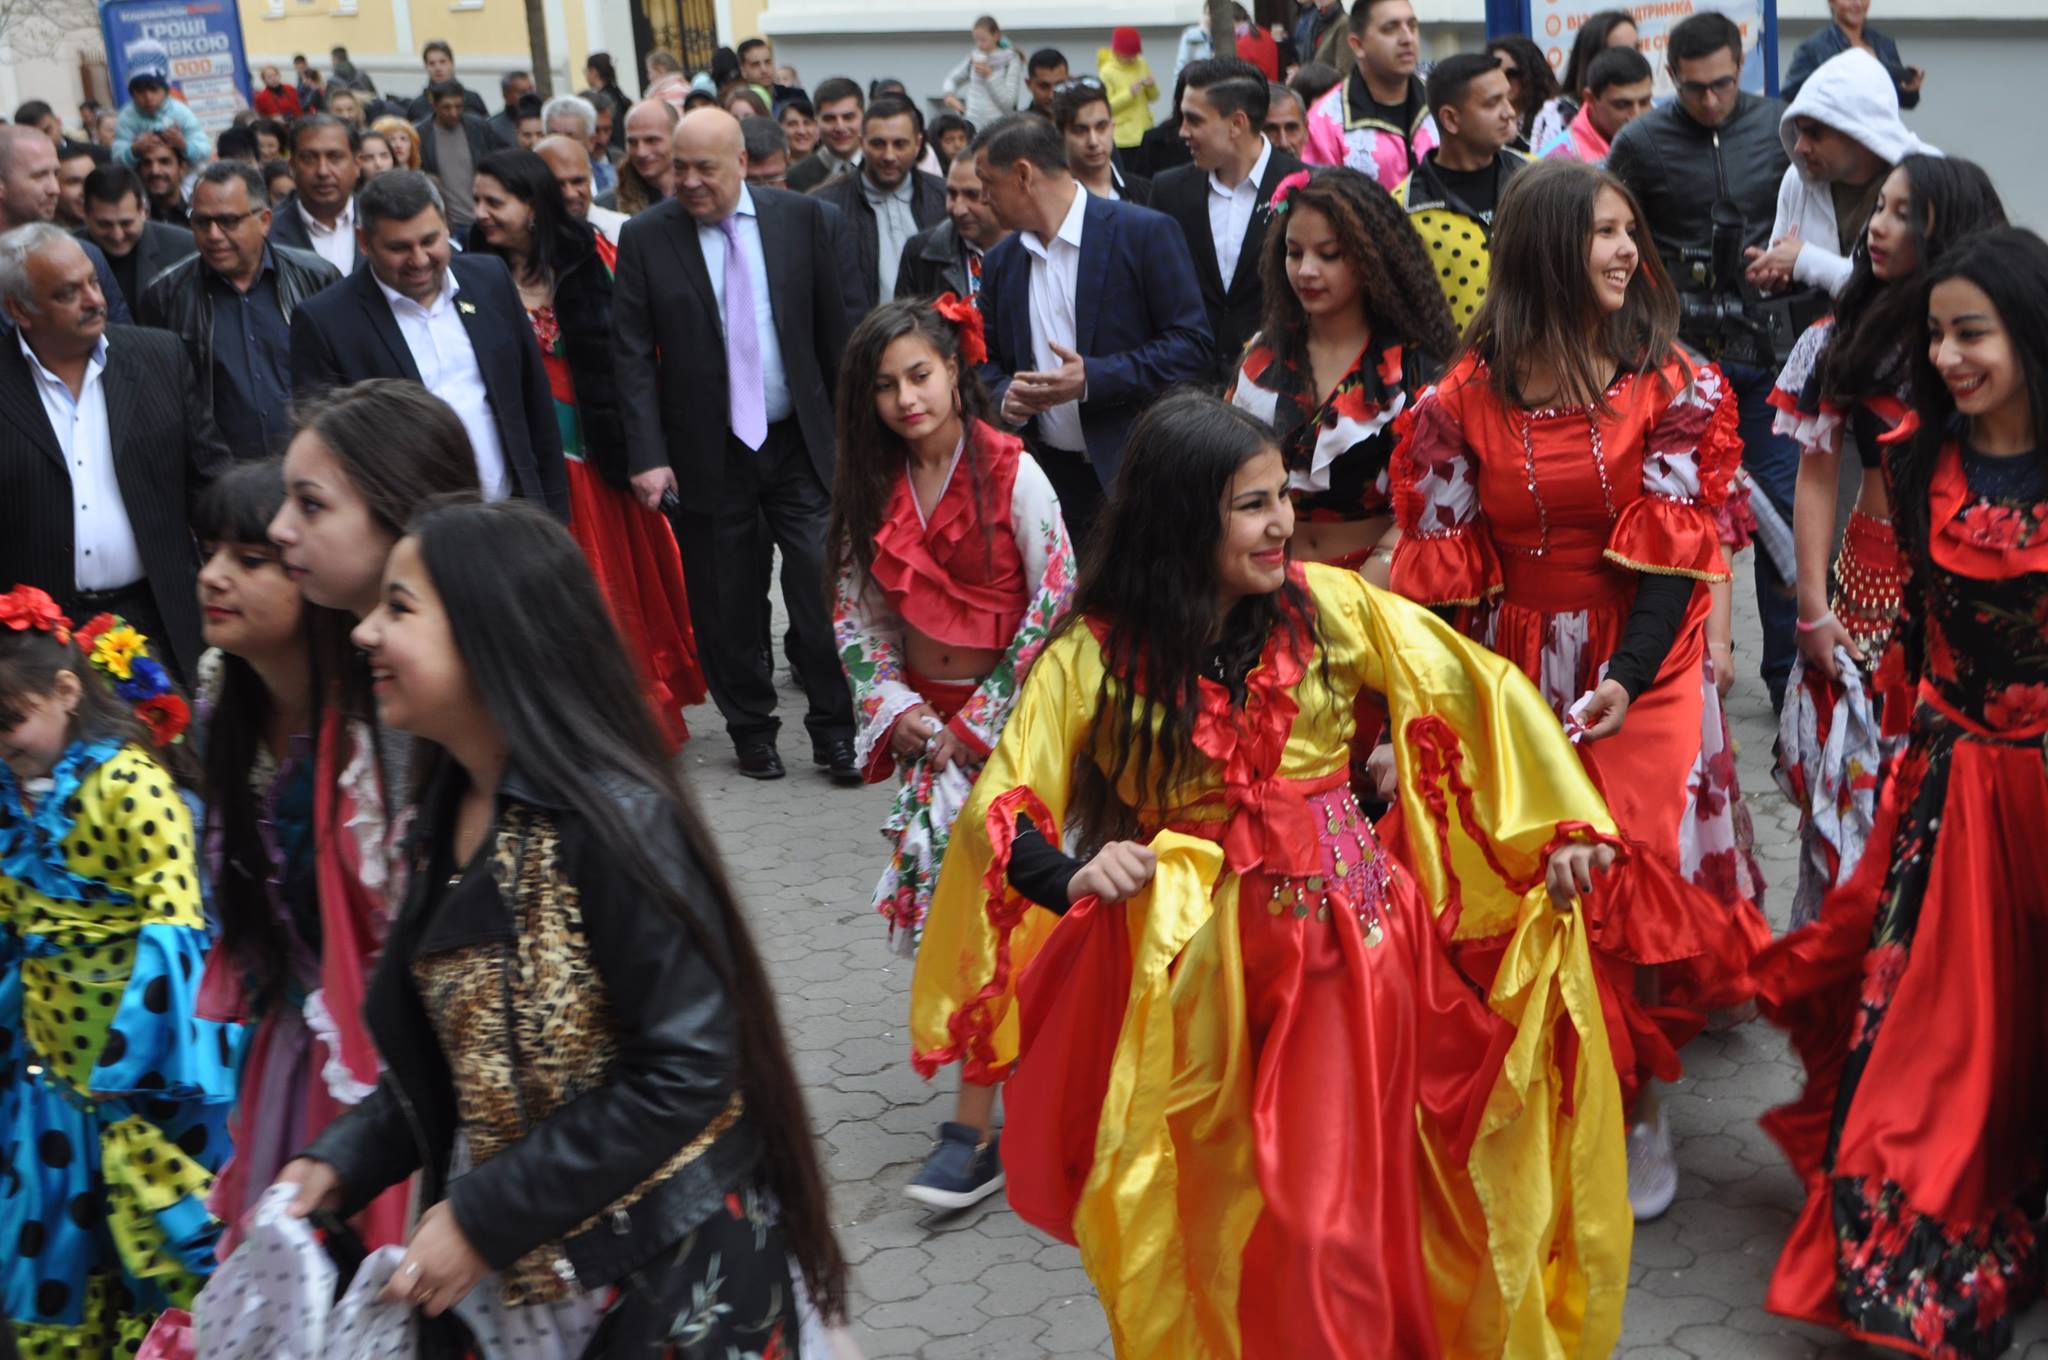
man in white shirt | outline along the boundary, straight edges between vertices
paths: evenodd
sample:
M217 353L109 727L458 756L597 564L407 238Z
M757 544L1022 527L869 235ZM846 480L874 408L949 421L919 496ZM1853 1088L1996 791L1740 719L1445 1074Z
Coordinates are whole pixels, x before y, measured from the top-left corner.
M989 360L982 370L1005 423L1021 428L1060 498L1064 517L1076 542L1083 542L1118 468L1128 429L1145 403L1175 383L1204 379L1212 368L1211 339L1185 241L1172 222L1149 209L1088 194L1070 174L1065 141L1051 121L1027 112L1003 117L977 135L972 154L995 218L1014 233L987 250L977 302L985 319Z
M33 224L0 235L0 301L18 333L0 339L0 562L0 581L43 587L80 623L100 612L117 613L159 644L151 652L178 674L193 675L199 651L195 556L188 521L192 502L228 460L182 342L167 332L109 325L93 262L70 236L51 224Z
M358 262L354 197L361 176L355 154L360 142L357 130L333 114L310 114L296 121L291 132L290 159L295 189L274 211L270 235L274 243L314 251L345 276L353 272Z
M1194 163L1162 173L1153 183L1151 206L1179 222L1193 258L1207 316L1216 340L1214 380L1227 385L1235 373L1245 345L1259 329L1265 305L1261 260L1271 215L1266 206L1280 181L1303 168L1301 161L1270 143L1263 131L1271 95L1269 83L1259 69L1241 58L1213 58L1191 62L1183 73L1181 137Z
M564 520L569 514L567 483L556 416L541 354L515 286L501 261L488 253L454 256L441 196L425 175L394 169L372 180L357 200L359 244L366 267L302 304L293 317L291 347L294 392L303 394L376 378L404 378L421 384L451 407L469 434L486 498L516 496L540 502Z
M596 206L593 191L592 164L585 144L572 135L554 134L545 137L533 148L548 166L562 193L566 209L571 217L587 222L616 248L620 230L628 219L624 213Z

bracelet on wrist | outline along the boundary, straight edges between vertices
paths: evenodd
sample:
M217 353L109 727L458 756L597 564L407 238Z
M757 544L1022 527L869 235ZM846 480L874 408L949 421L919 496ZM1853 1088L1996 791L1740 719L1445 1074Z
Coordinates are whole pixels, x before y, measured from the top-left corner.
M1812 621L1799 619L1795 624L1796 631L1801 634L1810 634L1838 622L1836 614L1832 609Z

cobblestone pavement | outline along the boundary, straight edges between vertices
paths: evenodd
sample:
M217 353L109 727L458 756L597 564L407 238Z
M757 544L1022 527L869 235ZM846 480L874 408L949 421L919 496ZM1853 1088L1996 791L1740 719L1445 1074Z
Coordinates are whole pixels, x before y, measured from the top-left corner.
M800 696L782 675L786 780L762 784L739 778L715 708L694 709L684 763L751 915L771 972L834 1192L837 1224L855 1272L855 1332L866 1356L913 1356L928 1360L1012 1360L1111 1355L1105 1321L1075 1250L1029 1228L997 1197L965 1215L934 1218L901 1196L952 1104L950 1073L928 1086L908 1067L905 1028L910 965L889 955L869 898L885 851L877 829L890 799L889 788L836 789L808 765ZM1755 1121L1763 1110L1795 1094L1799 1068L1778 1033L1760 1022L1694 1042L1684 1053L1686 1078L1666 1095L1682 1174L1678 1202L1662 1220L1637 1229L1621 1356L1636 1360L1828 1360L1872 1354L1828 1331L1780 1320L1761 1308L1769 1273L1799 1200L1795 1179ZM1746 564L1738 584L1737 661L1743 672L1730 701L1743 789L1752 809L1774 925L1783 928L1793 876L1796 817L1768 777L1773 726L1766 691L1754 674L1756 623ZM2048 1360L2048 1305L2023 1318L2012 1356Z

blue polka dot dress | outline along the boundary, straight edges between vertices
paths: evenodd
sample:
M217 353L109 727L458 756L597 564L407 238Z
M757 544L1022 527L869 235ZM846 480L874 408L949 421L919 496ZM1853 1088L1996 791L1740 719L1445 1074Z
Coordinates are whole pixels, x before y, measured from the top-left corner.
M233 1092L234 1028L192 1018L208 942L191 818L171 778L140 748L103 741L73 743L47 780L24 787L0 764L0 1306L14 1325L22 1356L90 1360L131 1355L157 1312L187 1306L210 1271L219 1228L203 1200L228 1151L225 1127Z

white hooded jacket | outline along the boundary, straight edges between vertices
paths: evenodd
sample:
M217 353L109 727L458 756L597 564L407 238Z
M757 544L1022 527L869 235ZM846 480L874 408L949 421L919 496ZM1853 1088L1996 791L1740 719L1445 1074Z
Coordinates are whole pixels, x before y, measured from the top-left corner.
M1795 227L1802 245L1793 269L1794 281L1839 295L1851 276L1852 260L1838 251L1839 229L1830 183L1807 179L1793 150L1798 139L1797 119L1805 117L1852 137L1889 166L1910 154L1942 155L1941 151L1918 138L1901 120L1896 88L1884 66L1868 52L1853 48L1827 61L1807 80L1780 120L1780 137L1792 162L1781 183L1771 240L1779 241Z

